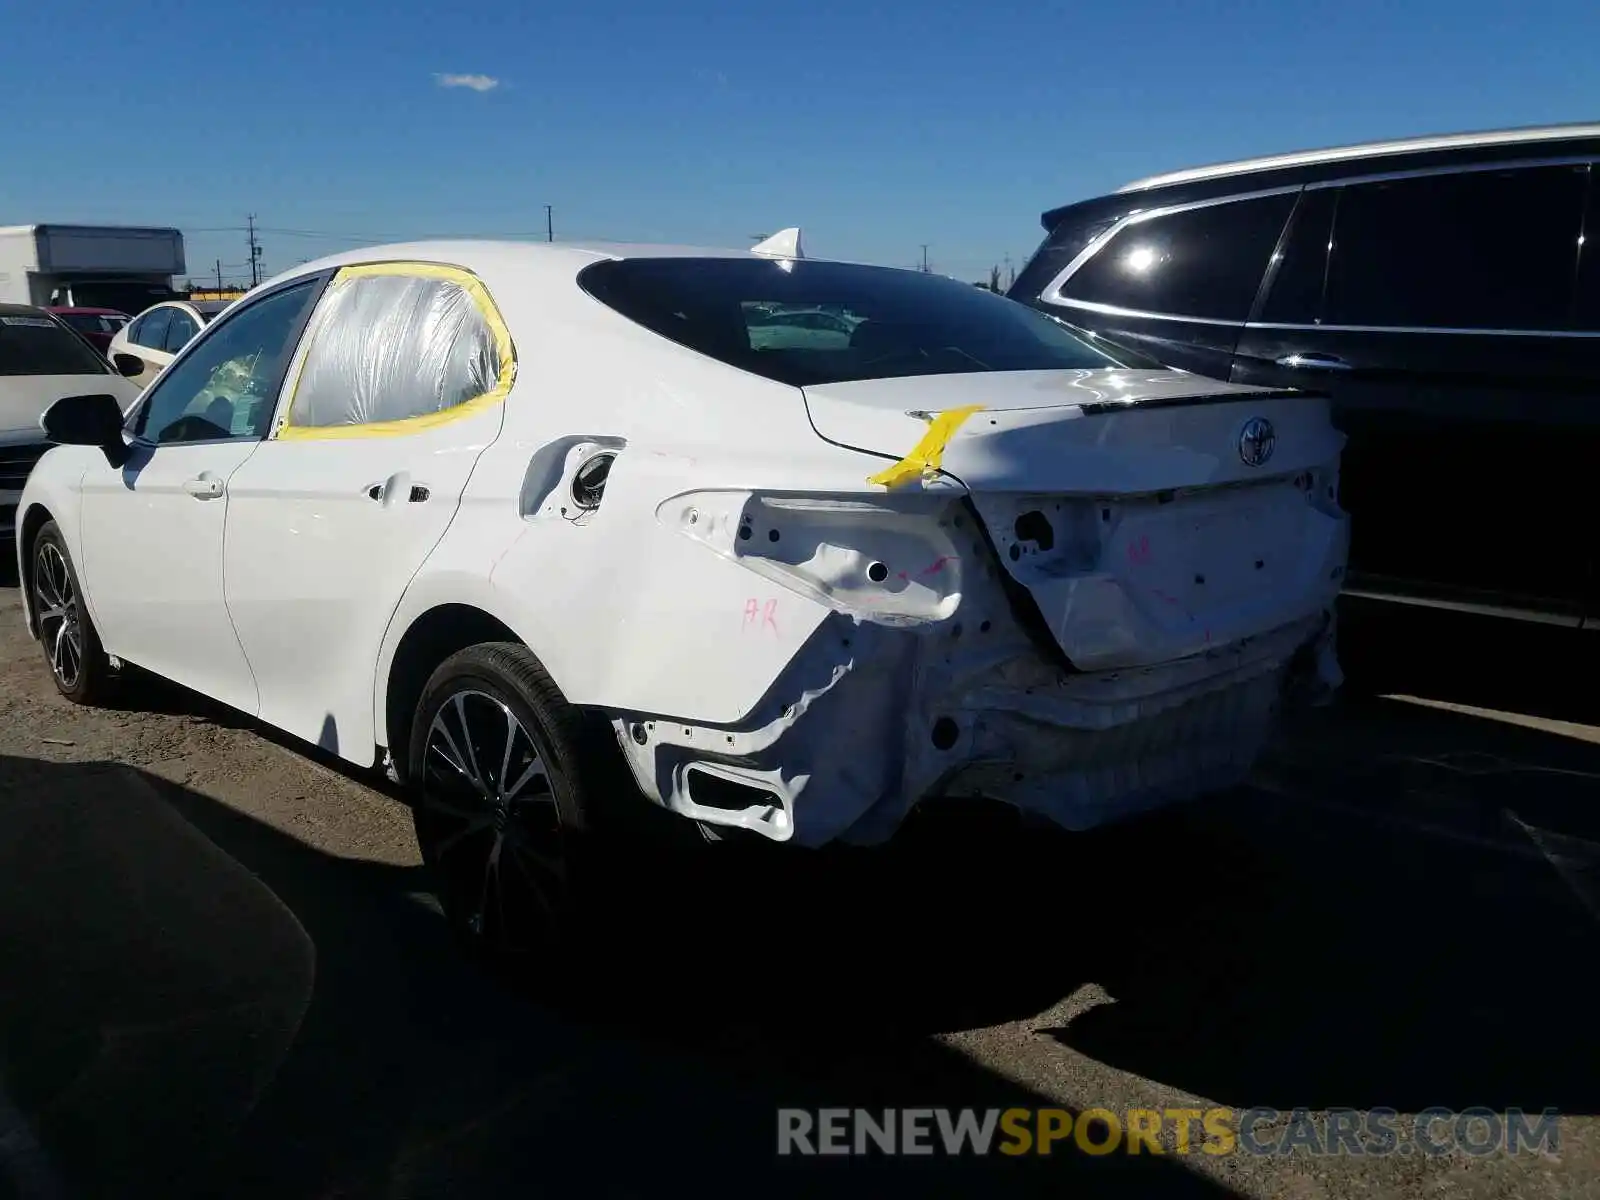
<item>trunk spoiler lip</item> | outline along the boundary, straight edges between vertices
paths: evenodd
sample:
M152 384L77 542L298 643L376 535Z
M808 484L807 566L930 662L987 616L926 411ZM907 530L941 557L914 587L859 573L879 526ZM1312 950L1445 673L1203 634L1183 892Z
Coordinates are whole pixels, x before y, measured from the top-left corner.
M1093 401L1075 405L1086 415L1102 415L1124 411L1174 407L1184 407L1212 403L1262 401L1284 399L1329 399L1329 393L1315 390L1288 388L1265 388L1254 391L1215 392L1204 390L1173 396L1158 396L1145 399L1134 398L1123 400Z

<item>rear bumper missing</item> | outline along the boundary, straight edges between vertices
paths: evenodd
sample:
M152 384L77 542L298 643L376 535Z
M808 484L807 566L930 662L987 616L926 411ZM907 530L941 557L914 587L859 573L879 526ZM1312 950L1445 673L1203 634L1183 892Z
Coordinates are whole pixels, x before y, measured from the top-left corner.
M853 621L841 614L824 623L756 714L736 728L613 714L617 736L638 783L647 796L680 815L810 847L838 841L869 845L889 839L916 805L944 797L985 797L1039 815L1066 829L1081 830L1234 786L1249 774L1269 739L1284 704L1324 696L1339 685L1331 608L1185 659L1122 671L1072 672L1042 652L1002 607L984 607L981 596L968 596L955 617L928 626L897 628Z

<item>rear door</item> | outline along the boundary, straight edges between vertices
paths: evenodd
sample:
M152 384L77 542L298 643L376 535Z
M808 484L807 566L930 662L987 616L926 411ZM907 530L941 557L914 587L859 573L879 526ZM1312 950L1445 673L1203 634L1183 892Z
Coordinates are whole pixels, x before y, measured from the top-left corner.
M484 284L466 270L431 264L395 263L346 267L336 275L321 299L284 389L274 433L231 478L224 555L227 604L259 687L261 719L357 763L371 764L374 748L373 677L382 636L405 588L452 521L477 457L498 436L516 362L509 334Z
M1037 305L1073 324L1098 332L1168 365L1222 379L1228 378L1236 342L1249 313L1274 247L1295 202L1295 188L1249 196L1206 201L1134 214L1115 225L1097 249L1078 254L1058 278L1045 284ZM1055 235L1071 240L1074 231L1062 229Z
M165 350L166 337L175 309L169 306L162 306L151 310L134 322L127 334L125 352L135 354L144 364L143 370L131 379L140 388L147 387L174 356Z
M1573 290L1589 177L1588 163L1468 169L1307 188L1260 302L1239 343L1233 378L1241 383L1318 388L1333 394L1336 421L1351 439L1343 456L1341 498L1354 523L1349 590L1424 596L1579 617L1593 567L1587 497L1600 427L1595 341L1573 323Z

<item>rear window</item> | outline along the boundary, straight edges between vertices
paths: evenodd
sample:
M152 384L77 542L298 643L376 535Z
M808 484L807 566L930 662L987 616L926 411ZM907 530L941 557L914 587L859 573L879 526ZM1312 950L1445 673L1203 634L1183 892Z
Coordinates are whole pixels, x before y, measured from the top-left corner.
M584 269L579 284L596 299L643 326L693 350L765 378L796 386L921 375L1057 369L1093 369L1155 365L1117 350L1115 357L1053 318L965 282L898 269L828 262L703 258L609 260Z
M109 374L109 366L89 344L47 315L0 314L0 376Z
M125 318L99 314L68 314L57 314L64 322L73 328L85 333L115 333L125 322Z

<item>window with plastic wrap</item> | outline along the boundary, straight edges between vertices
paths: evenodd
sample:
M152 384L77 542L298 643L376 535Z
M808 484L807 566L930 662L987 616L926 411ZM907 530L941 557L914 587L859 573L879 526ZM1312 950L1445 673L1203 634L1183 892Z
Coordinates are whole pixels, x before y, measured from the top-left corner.
M398 421L445 412L490 392L496 385L501 365L493 331L469 292L452 280L396 274L356 276L335 280L324 301L324 313L306 357L288 421L295 427L330 427Z

